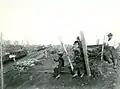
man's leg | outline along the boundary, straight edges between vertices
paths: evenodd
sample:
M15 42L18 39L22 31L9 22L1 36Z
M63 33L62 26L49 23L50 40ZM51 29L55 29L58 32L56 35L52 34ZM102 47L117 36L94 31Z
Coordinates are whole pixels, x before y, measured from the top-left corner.
M111 64L112 62L112 61L110 57L110 53L111 55L110 50L104 50L104 55L105 59L103 60L109 61L107 62Z
M74 74L72 77L74 78L78 76L78 72L77 65L75 65L74 68L73 72Z
M81 76L81 68L82 64L81 63L77 63L75 67L73 78L79 76Z
M58 67L56 79L57 77L57 79L60 78L61 68L63 67L59 66Z
M79 73L80 77L83 77L85 74L85 63L84 62L80 62L79 69L80 75Z
M54 70L53 77L56 77L58 74L58 67L55 67Z
M114 68L117 68L117 51L113 48L109 51L111 51L112 58L114 66Z

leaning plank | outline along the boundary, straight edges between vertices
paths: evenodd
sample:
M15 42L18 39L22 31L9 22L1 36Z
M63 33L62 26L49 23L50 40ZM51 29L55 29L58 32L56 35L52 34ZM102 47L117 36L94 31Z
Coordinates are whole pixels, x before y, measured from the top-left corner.
M64 50L67 55L68 60L71 68L72 70L72 72L74 68L71 61L66 48L63 42L61 41L63 40L60 41L62 46Z
M105 37L104 35L103 41L101 54L101 61L103 61L103 57L104 47L105 41Z
M86 42L84 37L84 33L81 31L80 30L80 34L82 45L84 56L85 64L88 77L89 76L91 76L91 71L90 70L88 57L87 52L87 47Z

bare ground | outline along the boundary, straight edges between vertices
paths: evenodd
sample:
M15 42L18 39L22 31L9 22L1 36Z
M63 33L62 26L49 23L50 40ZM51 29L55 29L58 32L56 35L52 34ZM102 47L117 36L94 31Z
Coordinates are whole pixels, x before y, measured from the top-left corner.
M120 89L120 75L119 77L120 71L120 66L115 70L116 69L113 69L112 65L108 65L107 63L104 63L103 68L102 66L103 75L89 77L85 76L82 78L78 77L73 79L71 74L62 74L62 76L58 79L53 78L52 76L53 68L57 65L50 59L39 59L43 61L43 65L37 65L32 68L28 71L24 73L19 74L21 75L16 75L16 76L7 87L6 89L63 89L61 88L68 89ZM36 56L34 56L33 55L34 53L28 57L24 58L24 59L32 57L32 56L35 58L40 56L40 53L36 54ZM6 79L9 81L9 78ZM119 63L120 64L120 60Z

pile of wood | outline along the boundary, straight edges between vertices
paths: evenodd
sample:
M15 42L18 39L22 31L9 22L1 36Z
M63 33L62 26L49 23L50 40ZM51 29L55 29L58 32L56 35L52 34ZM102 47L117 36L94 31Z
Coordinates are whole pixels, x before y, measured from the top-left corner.
M91 45L87 46L87 51L89 60L93 59L93 58L97 60L100 60L102 49L102 45Z
M25 49L26 48L20 45L15 45L17 46L13 45L6 45L8 46L4 47L3 52L3 62L6 62L13 59L9 58L10 55L16 55L15 58L17 59L27 56L27 50Z
M98 66L99 68L102 62L101 59L102 45L90 45L88 46L87 47L87 52L90 66L91 71L95 71L93 72L98 71Z

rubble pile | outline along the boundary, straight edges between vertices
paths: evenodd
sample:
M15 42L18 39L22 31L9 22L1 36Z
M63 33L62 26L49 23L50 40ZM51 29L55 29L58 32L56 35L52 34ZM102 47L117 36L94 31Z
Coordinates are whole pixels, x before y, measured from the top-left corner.
M13 67L15 70L19 70L20 72L24 71L23 72L32 67L36 65L41 64L42 66L42 61L39 60L34 58L32 58L27 60L21 61L19 61L14 64Z
M92 75L98 76L99 74L100 76L101 70L99 70L101 66L102 61L101 63L101 57L102 45L90 45L87 47L89 62Z
M12 59L8 57L11 55L15 55L16 60L17 59L27 56L28 52L27 52L26 48L20 45L6 45L3 49L3 55L4 53L3 58L3 62L6 62L12 60Z

